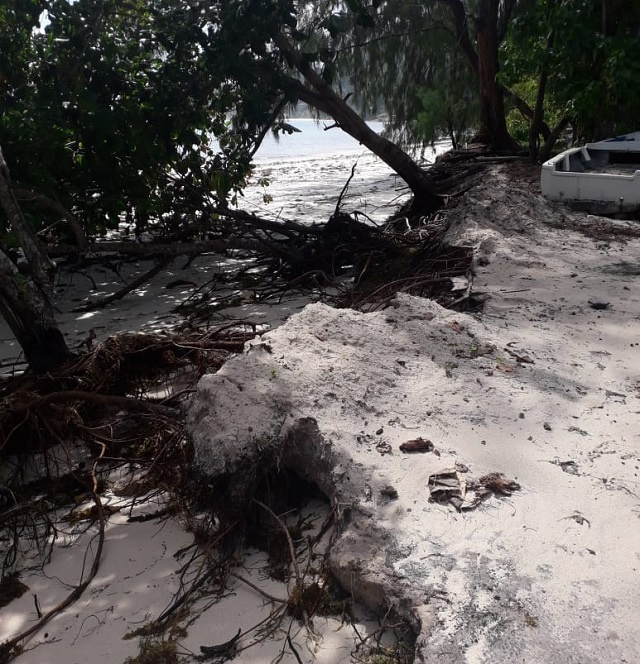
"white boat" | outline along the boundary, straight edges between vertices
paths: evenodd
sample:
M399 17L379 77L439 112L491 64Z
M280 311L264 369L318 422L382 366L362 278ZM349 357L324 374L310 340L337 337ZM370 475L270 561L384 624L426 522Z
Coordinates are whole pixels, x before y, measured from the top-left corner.
M566 202L574 207L601 214L612 214L640 210L640 131L566 150L542 164L541 175L541 187L543 195L551 200Z

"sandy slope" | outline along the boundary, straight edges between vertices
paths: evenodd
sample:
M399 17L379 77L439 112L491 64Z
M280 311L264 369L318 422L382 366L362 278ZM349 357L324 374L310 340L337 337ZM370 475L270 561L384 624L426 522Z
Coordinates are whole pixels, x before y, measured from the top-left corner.
M477 247L476 289L491 294L482 314L468 315L449 312L432 303L402 296L387 310L366 315L312 304L220 371L203 379L190 416L201 467L213 475L240 467L246 458L260 455L275 432L288 431L280 454L300 471L311 475L349 516L332 558L333 570L356 595L374 604L394 603L419 629L418 658L428 662L579 664L639 661L640 625L637 616L640 555L640 437L638 423L640 388L638 264L640 240L620 235L629 225L576 215L548 204L501 167L495 167L470 190L463 203L449 212L450 239ZM509 497L492 497L474 510L460 513L450 505L429 502L429 477L459 464L464 479L500 471L523 487ZM402 454L398 445L417 436L433 441L440 454ZM396 500L379 493L389 484L399 492Z

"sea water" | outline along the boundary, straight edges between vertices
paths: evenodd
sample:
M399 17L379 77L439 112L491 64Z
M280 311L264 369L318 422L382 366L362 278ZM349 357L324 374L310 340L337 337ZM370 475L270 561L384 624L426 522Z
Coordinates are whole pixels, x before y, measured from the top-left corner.
M318 121L308 118L303 119L290 119L285 122L299 130L291 134L282 133L276 136L269 132L255 156L256 163L281 159L293 160L337 154L359 153L366 149L358 141L342 130L334 125L331 120L322 120ZM372 121L367 123L371 129L380 134L384 128L383 122Z

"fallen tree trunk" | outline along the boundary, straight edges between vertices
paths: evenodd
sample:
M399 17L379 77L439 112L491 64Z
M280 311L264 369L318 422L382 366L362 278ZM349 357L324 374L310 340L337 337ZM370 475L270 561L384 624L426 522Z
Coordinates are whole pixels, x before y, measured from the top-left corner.
M341 129L357 140L393 169L407 184L413 193L416 207L420 207L425 215L434 212L442 206L442 199L435 190L429 177L419 165L397 145L373 131L358 113L351 108L324 80L313 68L304 54L297 50L283 33L278 33L272 38L275 44L304 78L311 87L307 87L297 80L286 76L280 77L284 85L292 89L299 99L333 118Z

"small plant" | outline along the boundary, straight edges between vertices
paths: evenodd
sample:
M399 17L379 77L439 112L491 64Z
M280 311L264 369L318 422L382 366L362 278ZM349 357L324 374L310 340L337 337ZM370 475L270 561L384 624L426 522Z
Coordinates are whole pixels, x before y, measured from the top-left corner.
M458 364L451 362L447 362L445 365L445 373L448 378L454 377L453 376L453 370L458 368Z

